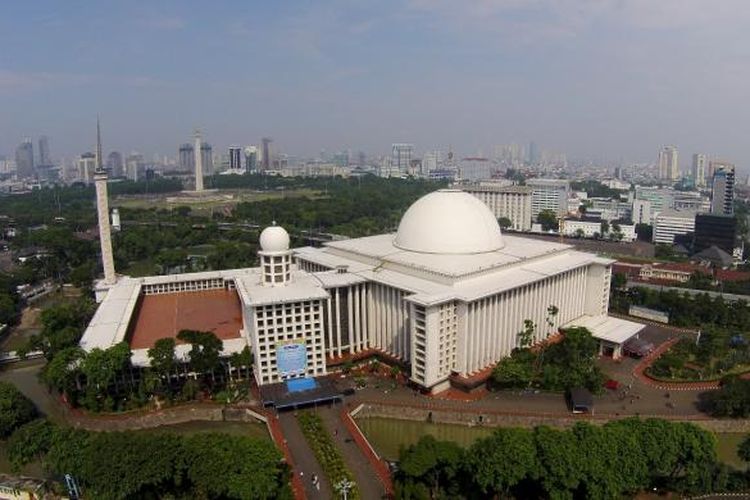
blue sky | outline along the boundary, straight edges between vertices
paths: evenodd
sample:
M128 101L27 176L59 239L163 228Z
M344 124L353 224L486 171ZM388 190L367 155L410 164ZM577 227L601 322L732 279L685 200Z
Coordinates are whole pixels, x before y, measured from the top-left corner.
M490 152L493 145L534 139L544 148L568 152L568 156L653 161L661 144L677 144L684 165L692 152L703 151L735 160L740 166L750 161L747 121L750 109L750 4L745 0L466 0L221 2L175 1L0 1L0 154L9 154L24 136L50 135L53 156L70 156L91 148L95 116L101 114L106 149L170 154L199 126L217 147L255 142L269 134L284 151L302 155L348 148L375 153L388 151L392 142L413 142L419 150L450 146L463 153Z

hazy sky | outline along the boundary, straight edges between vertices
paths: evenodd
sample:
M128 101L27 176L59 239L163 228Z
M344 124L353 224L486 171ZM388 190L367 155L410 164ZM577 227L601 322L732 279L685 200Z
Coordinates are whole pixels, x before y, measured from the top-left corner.
M197 125L216 146L254 143L269 134L284 151L301 155L347 148L375 153L389 151L391 142L413 142L419 151L449 145L462 153L490 152L493 145L535 139L543 148L568 152L569 156L654 161L661 144L677 144L683 166L696 150L725 156L743 166L750 162L748 115L750 111L750 3L746 0L555 0L267 1L149 1L3 0L0 4L0 154L10 154L24 136L50 135L53 156L72 155L92 147L96 112L101 114L106 150L173 153Z

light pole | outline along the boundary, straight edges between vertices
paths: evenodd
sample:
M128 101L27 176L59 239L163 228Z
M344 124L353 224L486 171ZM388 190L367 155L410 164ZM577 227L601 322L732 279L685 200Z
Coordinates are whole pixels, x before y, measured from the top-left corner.
M348 479L344 478L334 485L334 489L338 492L342 494L343 500L348 500L348 493L356 484Z

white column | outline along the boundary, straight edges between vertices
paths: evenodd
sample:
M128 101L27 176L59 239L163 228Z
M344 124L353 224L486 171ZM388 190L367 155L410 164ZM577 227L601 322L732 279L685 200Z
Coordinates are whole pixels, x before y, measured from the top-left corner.
M333 299L333 297L329 297L326 301L327 305L327 310L328 322L327 326L328 342L328 354L330 357L334 357L333 330L334 316L333 318L332 311L331 302Z
M359 352L361 349L361 331L362 333L361 322L362 320L360 310L360 291L361 285L357 283L354 287L354 333L355 337L354 348L354 352Z
M354 319L352 297L352 286L347 287L347 301L348 333L349 353L353 353L357 351L354 350Z
M336 316L336 336L338 344L337 347L337 355L340 357L342 354L342 349L341 328L340 313L341 315L340 304L340 295L339 288L335 288L335 298L336 302L335 306Z
M114 284L116 280L111 239L108 202L107 177L106 172L97 172L94 176L95 184L99 233L104 275L104 282L109 285Z

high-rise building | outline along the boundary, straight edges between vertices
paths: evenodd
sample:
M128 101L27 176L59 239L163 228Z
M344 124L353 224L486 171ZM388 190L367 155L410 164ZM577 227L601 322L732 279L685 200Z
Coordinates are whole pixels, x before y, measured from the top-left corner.
M737 219L733 216L710 214L698 214L695 219L693 252L696 253L703 251L712 246L715 246L730 254L734 251L737 223Z
M529 145L528 154L528 163L531 165L535 165L539 164L541 157L540 151L538 145L532 140Z
M237 146L230 146L228 151L229 159L229 168L238 170L242 168L242 148Z
M206 142L202 142L200 147L202 163L202 170L204 175L212 175L214 172L214 163L212 146Z
M414 148L412 144L399 143L395 143L392 145L391 164L391 171L395 170L402 174L406 174L410 171L412 157Z
M106 167L108 171L112 177L122 177L124 174L124 170L123 157L121 153L117 151L113 151L109 153L107 158Z
M534 221L542 210L550 210L560 217L564 216L567 212L568 200L570 193L570 186L568 180L532 178L528 180L526 184L532 188L531 208Z
M679 176L678 152L676 147L670 145L668 146L664 146L659 153L658 160L658 173L659 179L673 181L677 180Z
M257 171L258 165L258 148L255 146L248 146L244 148L245 168L245 172L249 173Z
M193 144L185 143L180 146L178 152L178 167L180 171L191 172L195 169L195 156Z
M43 166L49 166L52 164L50 155L49 146L49 141L47 136L41 136L38 141L39 151L39 161L38 165Z
M433 151L424 153L422 163L422 167L424 176L428 176L429 172L437 170L439 166L440 162L440 151Z
M272 159L272 151L271 144L273 141L271 138L265 137L262 139L261 160L262 170L265 171L271 170L273 166Z
M711 213L716 214L731 215L735 212L733 210L735 177L735 167L733 164L724 162L718 163L714 163L712 187Z
M518 231L530 231L532 224L532 188L528 186L507 186L499 185L495 186L488 184L474 184L462 189L484 202L493 213L496 218L506 218L510 220L510 229Z
M95 154L91 152L87 152L82 154L78 160L78 169L77 180L84 183L89 184L93 181L93 176L96 169L97 159Z
M141 154L134 152L127 156L125 163L125 176L129 179L135 181L141 180L145 172L145 165L143 157Z
M704 154L697 153L693 154L692 161L692 167L691 171L695 187L701 188L706 186L707 168L707 156Z
M27 139L17 147L15 156L16 158L16 175L18 179L32 178L35 175L34 162L33 144L30 139Z

